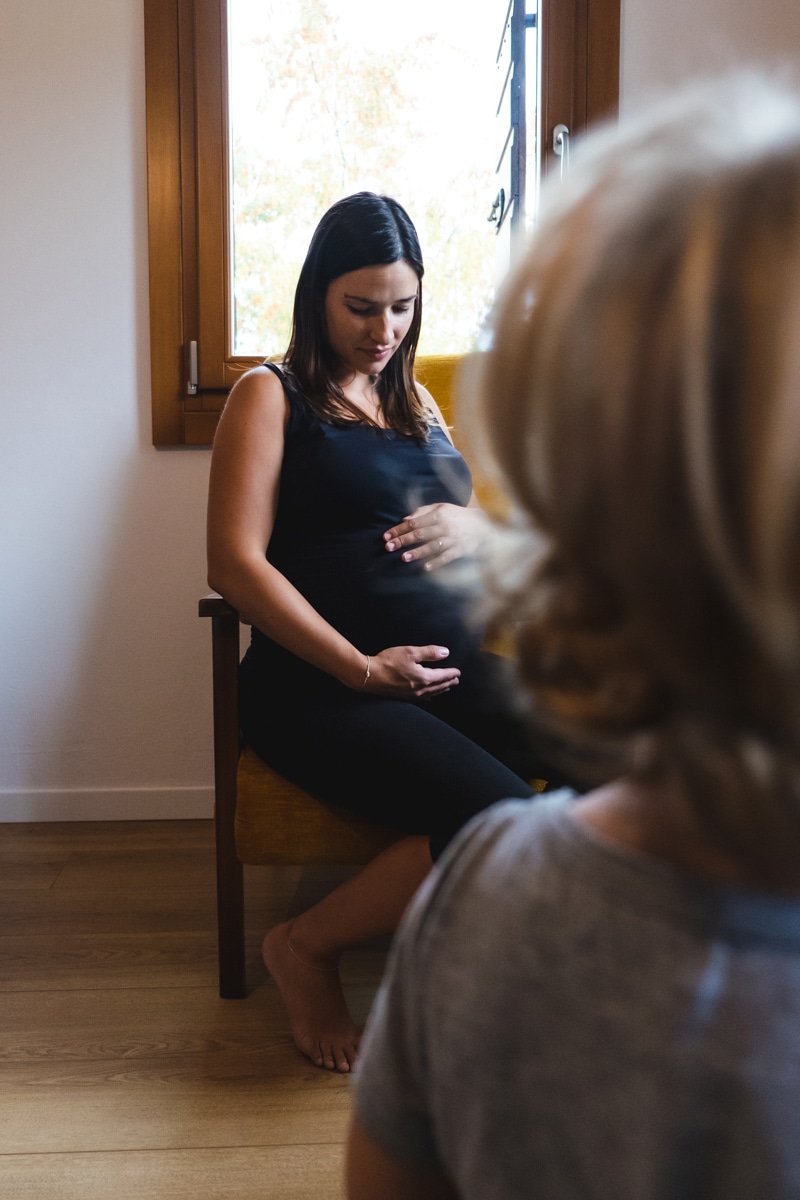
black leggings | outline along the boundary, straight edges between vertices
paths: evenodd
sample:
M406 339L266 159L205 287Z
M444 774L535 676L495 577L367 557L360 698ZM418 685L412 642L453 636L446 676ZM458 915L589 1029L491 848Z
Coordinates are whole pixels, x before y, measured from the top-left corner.
M453 835L475 814L499 800L534 796L529 780L544 778L551 785L567 782L535 753L525 724L512 703L513 687L505 661L482 652L462 674L462 683L444 695L425 701L391 699L353 691L306 665L290 679L267 676L251 654L245 656L240 673L240 713L244 738L260 757L282 775L322 799L391 829L430 836L432 858L436 858Z

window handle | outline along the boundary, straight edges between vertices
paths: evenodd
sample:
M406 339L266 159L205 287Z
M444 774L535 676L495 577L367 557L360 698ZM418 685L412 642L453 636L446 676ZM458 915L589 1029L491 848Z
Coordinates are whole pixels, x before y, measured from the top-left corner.
M495 226L495 233L498 233L504 221L506 208L505 199L505 189L501 187L494 201L489 215L486 220Z
M563 181L569 170L569 157L570 135L569 129L565 124L561 123L556 125L553 131L553 148L555 155L561 159L560 172L560 176Z
M191 340L188 346L188 377L186 389L188 395L195 395L197 392L198 380L198 365L197 344L197 340Z

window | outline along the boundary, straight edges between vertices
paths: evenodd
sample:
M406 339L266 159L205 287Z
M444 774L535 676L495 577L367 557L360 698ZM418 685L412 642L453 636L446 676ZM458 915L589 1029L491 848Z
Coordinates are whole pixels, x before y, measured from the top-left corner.
M242 172L231 189L229 159L228 0L145 0L153 438L156 445L208 445L228 391L239 374L284 343L263 345L251 315L245 315L246 283L238 283L238 302L230 283L234 259L234 238L240 253L257 231L233 223L230 192L242 202ZM484 9L495 9L496 36L485 51L492 60L503 29L508 29L507 46L528 46L528 71L511 70L505 100L510 137L500 171L509 220L502 222L501 240L523 215L523 202L512 203L515 185L532 195L540 162L544 170L553 159L552 130L559 121L576 133L595 117L616 110L618 84L619 0L540 0L540 13L526 11L526 0L487 0ZM528 102L538 98L538 128L526 128L524 94L528 80ZM352 187L346 182L338 194L381 183L357 180ZM315 2L288 7L318 13L327 6ZM423 237L431 280L436 272ZM486 194L484 219L489 216L492 188ZM192 342L196 347L197 376L193 378ZM336 0L327 0L328 11L336 9ZM426 0L431 8L445 0Z
M499 23L494 4L474 7L465 21L462 0L404 0L402 21L393 5L357 0L228 0L229 86L229 141L231 160L232 271L228 337L235 355L281 354L289 341L294 288L313 229L334 200L361 190L385 192L402 201L418 227L426 265L421 354L462 354L471 348L494 292L496 241L487 219L492 195L498 133L495 116L498 69L486 47L496 40Z

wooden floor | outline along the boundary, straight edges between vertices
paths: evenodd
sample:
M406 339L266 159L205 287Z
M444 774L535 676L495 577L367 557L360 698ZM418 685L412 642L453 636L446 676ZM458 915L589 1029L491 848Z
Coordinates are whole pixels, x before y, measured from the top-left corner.
M311 1200L342 1197L342 1143L349 1112L348 1080L313 1068L293 1050L275 988L260 962L259 943L265 927L309 902L342 875L290 868L247 868L248 980L252 991L245 1001L222 1001L217 996L212 827L204 821L0 825L0 1196L21 1200ZM380 953L349 955L343 970L350 1006L364 1019L384 961Z

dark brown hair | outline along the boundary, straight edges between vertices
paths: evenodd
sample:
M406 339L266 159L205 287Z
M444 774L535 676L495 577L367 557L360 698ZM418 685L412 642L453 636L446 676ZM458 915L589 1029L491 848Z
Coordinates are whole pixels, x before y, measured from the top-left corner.
M328 337L325 319L325 299L331 282L343 275L366 267L404 261L414 270L420 283L412 323L405 338L378 378L377 388L387 426L408 435L423 437L428 429L428 415L415 387L413 369L421 323L423 262L416 229L402 206L392 198L362 191L338 201L325 213L315 231L296 288L291 339L282 364L313 411L324 420L334 423L357 420L368 424L368 418L347 400L335 379L338 365Z

